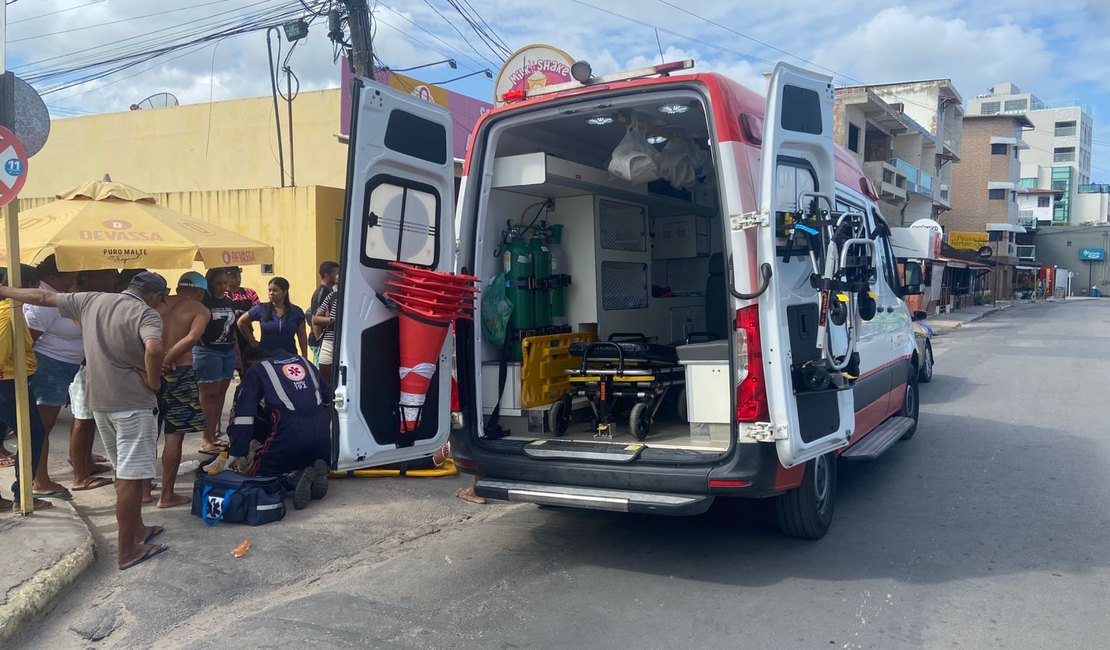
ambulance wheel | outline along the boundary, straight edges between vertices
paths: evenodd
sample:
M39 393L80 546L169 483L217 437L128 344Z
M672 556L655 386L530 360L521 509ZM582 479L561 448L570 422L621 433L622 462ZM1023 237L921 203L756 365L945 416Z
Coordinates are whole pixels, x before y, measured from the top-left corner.
M640 402L634 405L631 411L630 418L630 429L633 436L638 440L645 440L650 430L651 420L651 414L650 405Z
M913 420L913 425L906 433L902 435L901 440L910 440L915 434L918 426L919 410L920 406L919 399L918 370L912 367L906 384L906 389L902 409L899 415Z
M930 342L926 342L924 354L918 374L919 383L930 383L933 377L933 370L934 362L933 353Z
M776 513L779 526L783 533L790 536L806 539L819 539L825 535L832 522L837 489L837 461L834 453L829 453L807 462L802 482L799 487L776 497Z
M570 399L563 398L553 403L547 414L549 429L558 436L562 436L566 434L570 424L572 407Z

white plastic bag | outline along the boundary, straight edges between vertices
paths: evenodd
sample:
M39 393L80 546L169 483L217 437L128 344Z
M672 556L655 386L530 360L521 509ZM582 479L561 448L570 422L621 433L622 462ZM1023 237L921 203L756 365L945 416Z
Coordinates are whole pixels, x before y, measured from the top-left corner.
M660 176L676 188L690 188L694 185L696 178L693 157L691 147L685 140L671 139L664 148L660 157L659 166Z
M656 180L660 177L658 162L659 155L655 148L648 144L644 136L638 129L630 128L613 152L609 166L608 171L615 176L633 184L643 184Z

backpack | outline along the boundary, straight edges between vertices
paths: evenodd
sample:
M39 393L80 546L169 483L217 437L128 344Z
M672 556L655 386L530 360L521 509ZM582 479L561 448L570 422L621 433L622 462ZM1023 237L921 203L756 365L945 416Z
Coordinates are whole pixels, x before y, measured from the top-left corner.
M278 477L250 477L226 470L214 476L203 474L194 482L191 510L192 514L201 518L207 526L212 526L221 522L238 523L254 526L280 521L286 514L284 501L285 491Z

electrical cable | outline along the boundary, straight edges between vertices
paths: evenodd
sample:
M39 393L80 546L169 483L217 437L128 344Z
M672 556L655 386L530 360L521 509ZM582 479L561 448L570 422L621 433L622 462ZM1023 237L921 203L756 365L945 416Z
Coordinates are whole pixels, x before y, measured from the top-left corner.
M212 1L189 7L182 7L144 15L125 18L107 22L89 25L53 32L46 33L15 39L9 40L8 43L16 43L80 31L132 21L147 18L160 16L187 10L195 9L216 4L221 4L231 0L212 0Z
M481 54L478 50L466 37L459 28L432 4L430 0L423 0L426 5L430 8L452 28L475 54L481 59L494 68L500 68L499 64L492 61Z
M106 0L93 0L87 3L53 11L38 15L6 23L10 26L49 16L74 10L87 7L95 4L99 4L108 1Z
M384 2L379 1L378 4L411 24L428 35L451 51L456 53L462 57L481 67L485 67L483 63L456 47L448 43L432 32L414 21ZM414 42L427 46L427 44L399 29L378 17L377 20L390 27L399 33L405 36ZM437 51L440 54L446 58L455 58L450 55ZM468 69L474 70L475 68L464 66ZM435 50L435 48L429 48Z

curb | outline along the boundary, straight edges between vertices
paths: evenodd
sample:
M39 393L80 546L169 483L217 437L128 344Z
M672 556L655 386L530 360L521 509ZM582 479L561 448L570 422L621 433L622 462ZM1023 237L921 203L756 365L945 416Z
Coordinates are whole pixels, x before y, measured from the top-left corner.
M937 337L947 335L954 331L959 329L965 325L979 321L1009 308L1007 305L1006 307L998 307L978 315L966 321L960 322L950 327L944 328L938 328L933 331L932 336Z
M72 551L50 567L38 572L32 579L9 592L7 601L0 606L0 648L8 643L20 632L24 625L32 620L46 608L64 589L72 584L95 563L95 544L91 532L86 529L85 537L76 549ZM67 504L73 517L80 519L72 505Z

